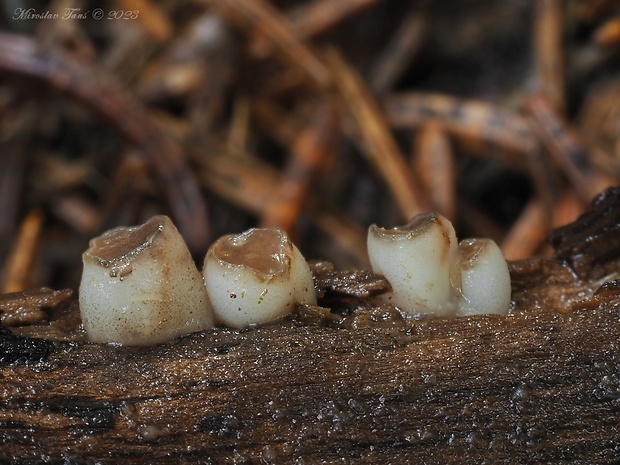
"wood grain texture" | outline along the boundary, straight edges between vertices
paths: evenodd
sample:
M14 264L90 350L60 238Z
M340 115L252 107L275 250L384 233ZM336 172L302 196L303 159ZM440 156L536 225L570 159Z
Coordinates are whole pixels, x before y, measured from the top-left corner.
M620 426L617 420L620 408L620 284L577 276L564 259L532 259L512 264L513 306L511 315L434 319L408 319L374 295L385 291L386 285L368 273L333 271L324 266L314 266L323 307L301 307L289 321L240 331L218 328L181 338L152 348L124 348L63 339L59 321L75 312L75 306L50 323L56 341L24 336L45 334L45 327L27 327L0 331L0 463L231 463L584 463L610 463L620 455ZM595 256L601 235L588 252ZM565 236L563 250L569 250L570 237ZM619 264L607 259L606 271ZM605 257L617 256L603 246ZM593 256L593 270L602 262Z

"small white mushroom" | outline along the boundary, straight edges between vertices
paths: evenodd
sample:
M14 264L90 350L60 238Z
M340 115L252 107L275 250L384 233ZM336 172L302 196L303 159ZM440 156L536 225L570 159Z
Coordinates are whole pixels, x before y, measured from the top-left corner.
M387 230L371 225L368 236L368 253L374 271L385 276L392 288L392 302L406 312L432 314L442 316L454 314L467 315L487 313L508 313L511 297L511 285L508 267L499 247L490 239L477 239L463 240L458 247L453 227L447 219L435 212L416 216L407 226Z
M392 229L385 229L372 225L369 230L368 239L368 252L373 271L384 275L392 287L394 304L406 311L444 315L454 314L455 302L450 276L451 268L457 251L457 241L454 229L450 221L437 213L429 213L416 216L408 225Z
M292 311L296 303L316 304L312 274L304 258L282 230L255 228L238 235L228 235L221 238L212 245L206 256L203 270L204 282L218 322L237 329L252 324L266 323L279 319Z
M468 239L462 241L459 246L458 269L460 273L460 282L454 284L460 291L460 297L458 303L458 313L462 315L485 314L493 313L500 314L507 314L511 300L511 281L507 264L499 247L491 239Z
M149 345L164 342L180 335L195 332L213 326L213 314L201 276L183 239L170 219L165 216L155 216L141 226L115 228L90 241L89 248L83 255L84 268L79 293L80 311L88 339L93 342L118 343L125 345Z

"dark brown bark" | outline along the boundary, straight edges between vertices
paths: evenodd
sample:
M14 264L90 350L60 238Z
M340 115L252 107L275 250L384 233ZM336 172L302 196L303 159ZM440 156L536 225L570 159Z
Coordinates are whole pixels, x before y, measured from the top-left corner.
M406 319L396 309L379 304L375 294L386 291L385 281L364 272L335 272L320 263L314 266L323 307L302 307L289 321L240 331L218 328L150 348L126 348L63 340L62 335L76 335L72 324L61 325L76 309L62 311L48 326L32 326L0 332L0 454L7 462L28 463L408 463L610 463L620 455L620 433L617 419L620 408L620 286L616 280L601 286L599 269L607 275L618 265L616 251L609 250L609 237L598 233L589 236L587 252L592 269L585 277L569 268L576 259L571 253L584 230L583 221L601 220L597 231L615 232L611 224L620 206L615 190L594 205L592 212L554 237L554 244L563 244L555 259L532 259L512 264L514 306L511 315L434 319ZM24 336L47 333L56 336L54 341Z

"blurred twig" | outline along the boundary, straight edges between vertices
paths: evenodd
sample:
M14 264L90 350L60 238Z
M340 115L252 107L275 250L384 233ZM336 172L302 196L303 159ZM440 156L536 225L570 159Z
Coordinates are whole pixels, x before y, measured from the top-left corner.
M427 201L421 197L415 185L411 174L404 160L403 154L395 141L377 104L359 76L353 71L335 51L331 51L326 57L331 67L337 85L345 100L351 115L357 123L358 132L364 144L362 149L375 169L381 176L390 189L394 199L404 219L408 219L419 213L428 209Z
M308 195L310 183L323 164L326 157L334 154L334 142L338 129L336 112L334 106L326 105L320 107L308 127L301 132L294 142L291 154L283 171L281 186L275 187L274 201L266 208L261 221L262 227L281 227L294 237L294 226L297 222L299 214Z
M226 17L250 34L256 34L268 38L272 43L288 61L302 70L320 86L325 87L329 85L330 79L329 72L313 52L302 42L296 36L294 27L286 17L264 0L240 0L233 2L225 0L201 0L205 5L214 7Z
M561 0L539 0L534 3L535 7L534 16L534 45L539 92L547 97L559 111L564 111L565 107L564 50L563 44L564 40L564 13L565 3Z
M595 170L583 145L574 130L570 129L559 115L550 101L542 96L535 96L528 100L526 107L528 113L533 116L534 128L549 153L571 181L574 187L585 204L589 203L596 195L609 185L609 181Z
M31 284L30 279L33 262L35 258L43 221L43 213L39 210L33 210L26 216L19 229L10 254L5 267L0 275L4 278L1 286L0 293L9 293L21 291L28 288Z
M620 180L620 105L618 7L612 0L585 0L580 2L499 0L454 3L448 11L436 2L387 2L383 0L319 0L276 2L266 0L159 2L148 0L114 0L114 9L140 12L132 20L5 21L0 37L0 263L6 271L10 253L19 249L34 270L19 282L44 286L51 278L75 287L80 271L80 253L90 237L106 228L142 221L151 214L168 213L175 219L198 260L216 235L260 224L286 228L304 254L345 266L367 266L365 232L369 224L394 225L432 207L453 219L459 236L488 236L499 242L510 259L546 252L545 237L553 226L572 220L601 189ZM36 210L46 217L35 248L20 247L20 225ZM93 6L92 0L52 0L50 13Z
M508 152L505 156L509 156L510 152L524 154L533 152L536 148L538 143L524 118L517 113L480 101L462 99L446 95L423 93L409 92L392 94L383 99L383 106L388 122L395 127L401 128L416 128L429 121L436 121L447 131L474 148L483 146L489 143ZM520 161L516 158L515 164L520 165Z
M82 102L112 124L123 135L138 146L143 154L150 160L164 188L175 217L190 246L194 249L203 249L208 238L208 225L203 197L199 192L194 178L187 166L182 152L175 141L153 123L144 107L106 73L97 69L91 64L87 66L65 55L42 56L31 39L0 32L0 71L18 76L38 79L58 91L66 94Z
M432 207L451 221L455 221L456 213L456 196L455 192L456 178L453 155L448 138L436 122L431 121L422 127L414 148L413 167L430 201Z

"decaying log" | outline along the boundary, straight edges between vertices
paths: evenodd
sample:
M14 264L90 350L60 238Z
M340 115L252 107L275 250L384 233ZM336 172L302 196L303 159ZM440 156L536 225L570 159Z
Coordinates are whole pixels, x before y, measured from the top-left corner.
M380 299L389 286L379 277L360 271L335 271L322 262L313 264L321 306L299 308L293 318L276 324L242 330L212 329L151 348L128 348L82 342L73 304L51 317L49 324L0 330L0 462L13 463L413 463L609 463L620 457L620 347L620 282L611 280L620 263L617 250L610 250L620 208L617 189L601 196L585 216L553 235L557 251L551 259L535 258L512 263L513 306L509 315L439 319L407 318ZM598 225L587 238L583 236L593 221ZM591 258L583 262L576 254L586 254Z

